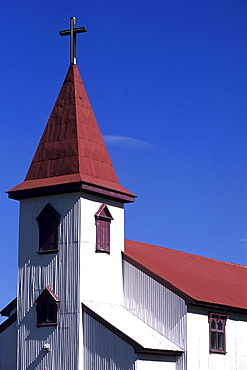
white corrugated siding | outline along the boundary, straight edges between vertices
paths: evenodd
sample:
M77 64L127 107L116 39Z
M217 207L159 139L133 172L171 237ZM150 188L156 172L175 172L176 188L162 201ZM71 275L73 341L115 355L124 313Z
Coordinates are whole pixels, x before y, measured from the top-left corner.
M247 352L246 348L247 338L247 326L246 315L218 309L216 312L229 316L226 322L226 354L210 354L209 349L209 333L208 312L208 308L198 307L190 307L188 314L188 369L191 370L223 370L243 370L247 369Z
M132 347L127 343L102 325L87 314L83 312L84 346L84 370L134 370L137 357Z
M20 230L19 265L19 288L18 311L18 370L37 369L43 370L44 368L69 370L78 368L79 354L79 327L81 323L79 274L80 248L80 229L81 223L80 200L77 194L71 194L26 200L21 202ZM61 214L59 253L38 255L38 228L36 217L48 202ZM59 327L36 328L36 310L34 303L39 295L48 284L60 299L59 318ZM47 354L43 351L43 346L46 341L51 345L51 352Z
M123 279L125 305L128 310L165 336L180 347L185 350L185 354L180 357L177 362L177 370L186 370L186 331L187 307L183 299L163 286L153 279L126 261L123 262L124 281Z

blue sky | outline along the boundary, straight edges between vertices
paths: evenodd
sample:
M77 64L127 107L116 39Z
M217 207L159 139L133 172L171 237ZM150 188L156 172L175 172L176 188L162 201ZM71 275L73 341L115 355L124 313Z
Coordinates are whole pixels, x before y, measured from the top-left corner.
M69 38L59 36L59 31L69 28L69 18L74 15L77 19L77 26L87 26L88 32L77 36L77 63L97 119L121 184L139 196L135 203L126 206L126 238L141 241L240 264L247 264L247 127L247 0L215 0L199 1L193 0L115 1L111 0L73 1L72 5L67 1L11 1L1 3L1 34L0 89L1 113L0 122L1 174L0 203L1 209L0 310L16 296L18 229L18 202L8 199L5 191L20 183L24 178L68 68L69 64Z

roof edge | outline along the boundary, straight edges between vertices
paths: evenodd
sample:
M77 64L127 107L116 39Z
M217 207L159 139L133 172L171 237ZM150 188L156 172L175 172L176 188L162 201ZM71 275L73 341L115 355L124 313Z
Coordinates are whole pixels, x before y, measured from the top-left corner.
M187 306L189 305L194 306L203 307L211 309L219 309L234 312L246 314L247 310L247 309L240 307L225 305L211 302L201 301L195 299L185 293L165 279L160 276L137 261L133 258L129 256L126 252L122 252L123 256L123 259L127 262L128 262L138 269L152 278L179 296L183 299L184 299Z
M13 323L17 320L17 312L16 312L7 319L0 325L0 333L1 333L5 330Z
M122 252L123 259L144 273L152 278L159 283L164 286L183 299L187 305L194 305L195 303L194 299L183 292L178 288L157 274L143 265L142 264L131 257L125 252Z
M246 309L239 307L224 305L217 304L208 302L199 301L195 300L193 306L203 307L214 310L215 309L224 310L237 313L244 314L246 315L247 311L247 309Z
M182 350L177 350L157 349L152 349L143 347L142 345L125 333L109 322L98 313L93 310L93 309L89 307L84 303L82 303L82 310L109 330L115 334L133 347L136 353L145 354L165 355L180 356L182 355L184 351ZM148 327L149 325L145 323ZM136 319L140 319L138 318L136 317Z
M9 317L9 316L12 310L13 311L16 307L17 309L17 298L14 298L11 302L0 311L0 315L3 316Z
M16 187L11 189L6 192L11 200L12 199L18 200L47 195L75 192L79 191L83 191L88 193L92 193L104 196L107 198L115 199L124 203L134 202L136 195L133 194L126 191L126 193L112 190L94 185L88 184L81 181L73 182L61 184L50 185L39 187L32 187L24 189L19 189Z
M131 345L135 350L135 351L144 350L144 348L138 343L115 327L95 312L88 307L83 303L82 302L82 306L83 312L87 313L90 316L108 329L122 339Z

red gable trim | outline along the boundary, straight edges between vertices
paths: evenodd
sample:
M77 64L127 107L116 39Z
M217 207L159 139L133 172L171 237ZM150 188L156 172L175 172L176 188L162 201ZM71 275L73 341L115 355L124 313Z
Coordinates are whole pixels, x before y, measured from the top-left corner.
M95 214L94 216L97 218L103 217L104 218L111 220L113 220L113 218L109 210L108 209L107 205L104 203L103 203Z
M42 297L47 291L50 295L57 303L61 301L60 300L59 298L53 291L49 286L46 286L45 288L38 297L35 301L34 304L37 305L37 303Z

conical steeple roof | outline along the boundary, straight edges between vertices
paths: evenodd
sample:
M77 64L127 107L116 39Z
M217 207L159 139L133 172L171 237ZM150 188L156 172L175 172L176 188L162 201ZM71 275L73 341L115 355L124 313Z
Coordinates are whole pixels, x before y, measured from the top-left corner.
M70 65L65 79L44 131L29 169L25 181L8 191L10 198L17 199L48 194L82 190L84 191L100 193L109 197L119 198L126 202L132 202L135 196L123 187L120 184L105 145L92 109L78 70L77 65Z

